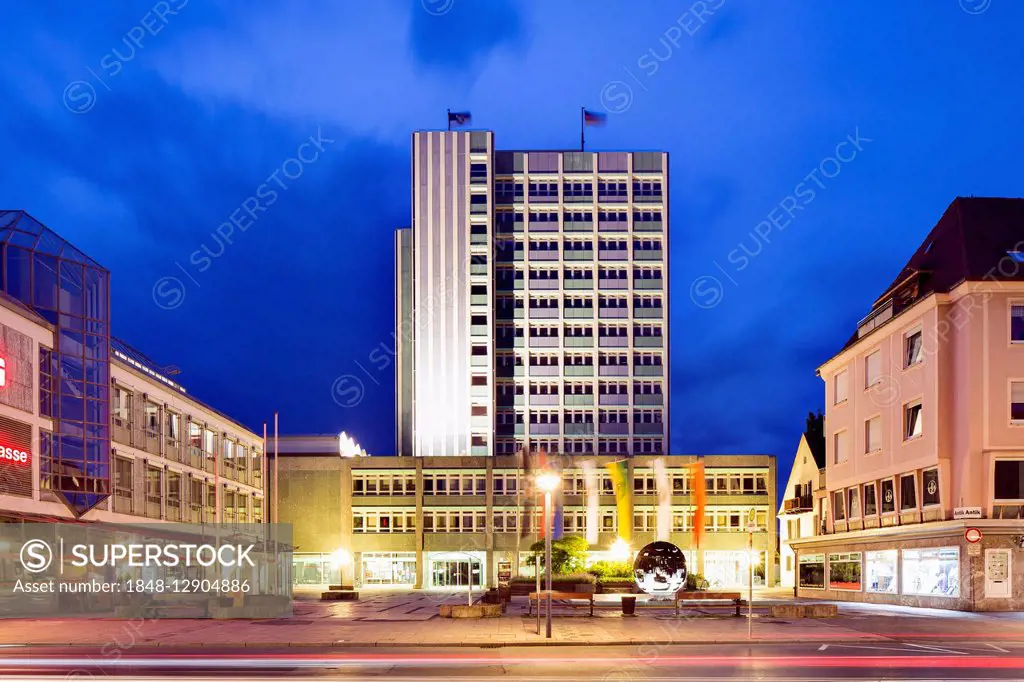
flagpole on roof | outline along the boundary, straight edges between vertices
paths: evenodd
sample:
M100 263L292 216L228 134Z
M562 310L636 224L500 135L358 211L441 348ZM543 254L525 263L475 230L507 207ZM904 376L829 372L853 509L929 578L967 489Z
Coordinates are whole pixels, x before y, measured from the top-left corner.
M581 107L581 151L585 151L585 107Z
M450 131L451 129L451 111L452 110L448 109L446 110L447 114L447 130Z

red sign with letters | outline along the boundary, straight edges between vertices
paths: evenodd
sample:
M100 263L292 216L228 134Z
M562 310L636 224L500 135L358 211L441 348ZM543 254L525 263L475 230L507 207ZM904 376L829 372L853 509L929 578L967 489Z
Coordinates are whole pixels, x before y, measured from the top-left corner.
M32 429L30 425L0 415L0 493L30 497L32 496L32 457L31 453ZM1 368L0 376L3 376Z

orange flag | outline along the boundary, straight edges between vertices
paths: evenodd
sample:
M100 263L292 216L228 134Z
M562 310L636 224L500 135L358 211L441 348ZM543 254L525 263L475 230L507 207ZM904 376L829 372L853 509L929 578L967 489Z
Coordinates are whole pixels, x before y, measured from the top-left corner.
M704 530L704 520L706 501L706 488L705 469L703 460L699 459L690 466L693 477L693 484L692 495L695 508L694 523L692 531L694 548L699 549Z

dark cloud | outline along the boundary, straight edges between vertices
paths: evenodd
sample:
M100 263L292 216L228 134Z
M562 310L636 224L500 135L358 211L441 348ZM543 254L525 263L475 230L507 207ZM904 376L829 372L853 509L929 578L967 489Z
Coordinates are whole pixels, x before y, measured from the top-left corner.
M478 58L499 47L513 46L524 40L523 4L509 0L489 0L485 2L470 0L411 0L412 6L411 48L415 57L424 65L459 71L469 68Z

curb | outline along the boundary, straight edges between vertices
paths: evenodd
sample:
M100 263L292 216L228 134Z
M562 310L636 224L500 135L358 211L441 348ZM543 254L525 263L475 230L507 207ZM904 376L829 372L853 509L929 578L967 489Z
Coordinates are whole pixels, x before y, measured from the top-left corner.
M874 635L870 637L825 639L810 642L805 638L767 639L748 639L669 640L642 639L601 641L593 642L547 640L535 641L487 642L353 642L232 642L218 643L205 641L164 643L158 642L140 642L135 645L140 649L152 648L169 649L196 649L309 648L353 649L362 648L475 648L547 647L628 646L691 646L728 644L765 645L794 644L842 644L899 641L888 637ZM4 646L26 648L37 647L97 648L103 644L63 643L46 643L8 644Z

